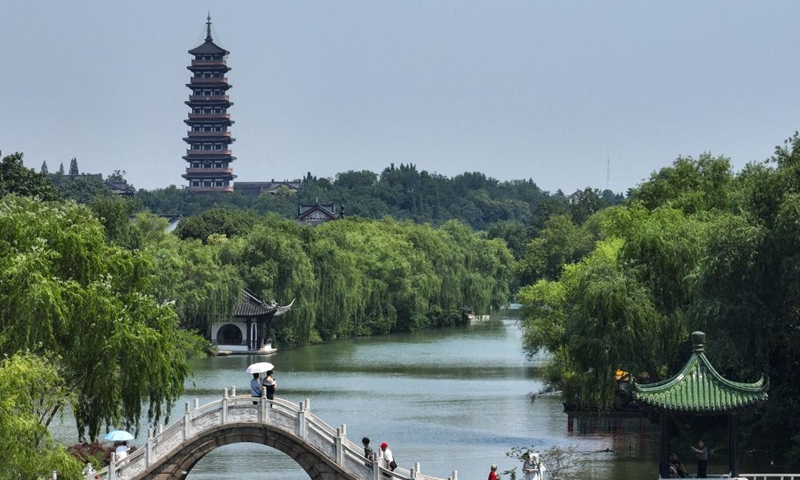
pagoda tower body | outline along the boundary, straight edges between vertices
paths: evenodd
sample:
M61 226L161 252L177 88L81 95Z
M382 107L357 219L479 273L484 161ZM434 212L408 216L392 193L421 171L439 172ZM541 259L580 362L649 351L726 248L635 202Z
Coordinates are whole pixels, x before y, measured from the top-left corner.
M186 155L182 158L187 162L186 171L182 176L189 182L189 190L200 192L232 192L234 175L230 164L237 158L232 156L231 145L235 140L228 129L233 123L227 110L234 104L229 99L227 92L231 87L225 75L230 69L227 65L227 56L230 52L214 44L211 33L211 20L208 16L206 28L206 37L204 43L187 52L195 57L187 68L193 73L187 86L191 91L187 104L191 109L185 122L190 128L184 141L188 144Z

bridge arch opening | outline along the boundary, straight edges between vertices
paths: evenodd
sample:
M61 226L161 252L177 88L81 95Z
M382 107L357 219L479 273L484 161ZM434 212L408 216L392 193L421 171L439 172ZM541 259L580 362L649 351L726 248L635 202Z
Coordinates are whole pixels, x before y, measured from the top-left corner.
M191 471L207 454L221 447L234 444L244 443L265 445L286 455L312 480L354 480L355 478L333 462L321 452L309 446L296 437L268 424L235 423L222 425L205 431L184 445L178 450L152 467L141 479L176 480L191 479ZM241 458L242 463L253 459ZM235 469L231 474L236 475Z
M309 476L290 456L274 448L262 444L250 443L236 443L216 448L208 453L195 464L194 471L209 472L201 477L190 473L186 480L204 480L208 478L220 479L235 478L277 479L284 480L308 480Z

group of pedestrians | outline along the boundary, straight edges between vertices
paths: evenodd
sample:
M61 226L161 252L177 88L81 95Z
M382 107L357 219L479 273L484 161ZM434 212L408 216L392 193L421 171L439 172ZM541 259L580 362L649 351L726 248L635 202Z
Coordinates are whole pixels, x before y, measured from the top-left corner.
M262 380L259 373L253 373L253 378L251 381L251 393L252 397L262 397L262 388L266 388L266 398L273 401L276 388L276 382L273 370L266 371L266 375ZM259 404L254 399L253 404Z
M699 440L697 448L690 444L690 448L698 458L696 478L707 478L707 464L709 451L703 440ZM678 454L673 452L670 456L669 463L669 478L682 478L689 477L689 473L680 460Z

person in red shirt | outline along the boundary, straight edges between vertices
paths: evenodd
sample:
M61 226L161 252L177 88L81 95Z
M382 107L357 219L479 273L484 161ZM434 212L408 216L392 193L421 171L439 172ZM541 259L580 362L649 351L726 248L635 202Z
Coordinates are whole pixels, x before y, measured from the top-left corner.
M491 470L489 475L488 480L498 480L497 474L496 473L498 467L496 466L498 465L491 465Z

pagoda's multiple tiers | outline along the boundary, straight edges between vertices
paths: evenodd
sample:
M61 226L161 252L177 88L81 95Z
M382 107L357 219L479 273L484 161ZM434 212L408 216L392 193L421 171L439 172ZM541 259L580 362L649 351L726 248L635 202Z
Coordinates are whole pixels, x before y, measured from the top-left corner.
M189 181L189 189L195 191L233 191L232 179L236 178L230 165L235 160L230 147L235 140L228 129L233 123L227 109L233 105L226 93L231 87L225 75L230 69L227 65L226 57L230 52L214 44L211 33L210 15L207 22L207 32L204 43L188 52L195 57L187 68L193 74L186 86L192 90L187 103L191 110L185 123L188 127L187 136L183 139L188 145L186 155L182 157L187 163L186 172L181 176Z

